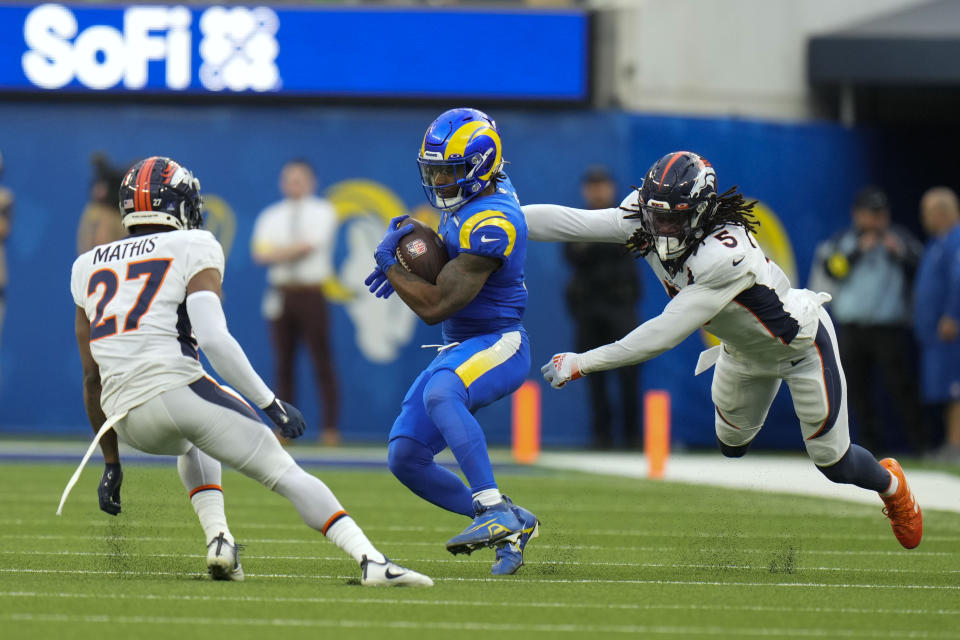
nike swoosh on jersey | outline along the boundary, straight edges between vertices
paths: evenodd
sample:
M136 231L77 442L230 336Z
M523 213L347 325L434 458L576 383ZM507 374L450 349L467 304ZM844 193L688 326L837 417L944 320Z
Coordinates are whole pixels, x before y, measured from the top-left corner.
M732 261L734 262L732 263L734 267L739 265L739 264L746 258L742 257L740 259Z
M488 242L493 242L498 240L499 238L495 237L491 238L486 237L485 235L481 235L480 240L485 243Z
M802 359L795 360L791 360L790 362L792 366L795 366L804 360L806 358L800 358Z

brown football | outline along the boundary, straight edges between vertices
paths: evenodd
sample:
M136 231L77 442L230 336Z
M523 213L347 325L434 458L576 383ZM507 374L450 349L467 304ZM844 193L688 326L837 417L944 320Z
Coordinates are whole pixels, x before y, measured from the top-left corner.
M396 252L397 259L401 266L432 284L436 284L436 279L444 265L450 260L443 242L437 233L427 225L413 218L403 221L402 226L410 223L414 224L414 229L400 239Z

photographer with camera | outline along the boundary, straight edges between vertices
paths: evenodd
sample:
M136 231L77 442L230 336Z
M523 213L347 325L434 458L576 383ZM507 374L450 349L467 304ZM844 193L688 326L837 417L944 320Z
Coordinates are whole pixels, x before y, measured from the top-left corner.
M885 394L889 396L905 428L903 432L919 454L926 446L918 394L910 330L913 280L923 246L908 230L891 222L890 208L886 194L877 187L867 186L859 192L852 206L852 225L817 246L808 286L811 290L828 292L834 297L829 309L837 325L840 355L845 367L851 409L860 426L860 442L871 451L882 452L893 446L883 438L881 414L876 399L876 383L881 382ZM874 371L878 369L881 375L878 381Z

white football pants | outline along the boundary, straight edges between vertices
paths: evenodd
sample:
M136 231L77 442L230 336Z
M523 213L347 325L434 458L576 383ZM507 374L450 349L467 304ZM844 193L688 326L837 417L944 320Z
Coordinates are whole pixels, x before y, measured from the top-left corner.
M183 456L194 445L208 455L273 489L286 471L296 464L292 457L283 449L270 429L259 420L253 409L237 396L205 377L189 385L169 390L130 410L125 418L118 422L115 428L120 439L140 450L150 454Z
M762 427L782 381L787 382L808 455L816 465L827 466L836 463L849 448L850 442L845 379L838 351L835 331L829 315L821 307L819 328L813 344L790 359L781 361L752 358L722 349L715 368L711 391L715 409L716 434L720 441L730 446L742 446L752 441Z

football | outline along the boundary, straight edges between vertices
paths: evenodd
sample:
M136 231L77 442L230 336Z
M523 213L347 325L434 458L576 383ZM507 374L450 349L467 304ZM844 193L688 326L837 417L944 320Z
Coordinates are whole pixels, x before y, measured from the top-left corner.
M403 222L405 226L408 222L414 224L414 229L400 239L396 252L396 257L401 266L432 284L436 283L437 277L449 258L447 251L439 235L427 225L415 219L411 218Z

